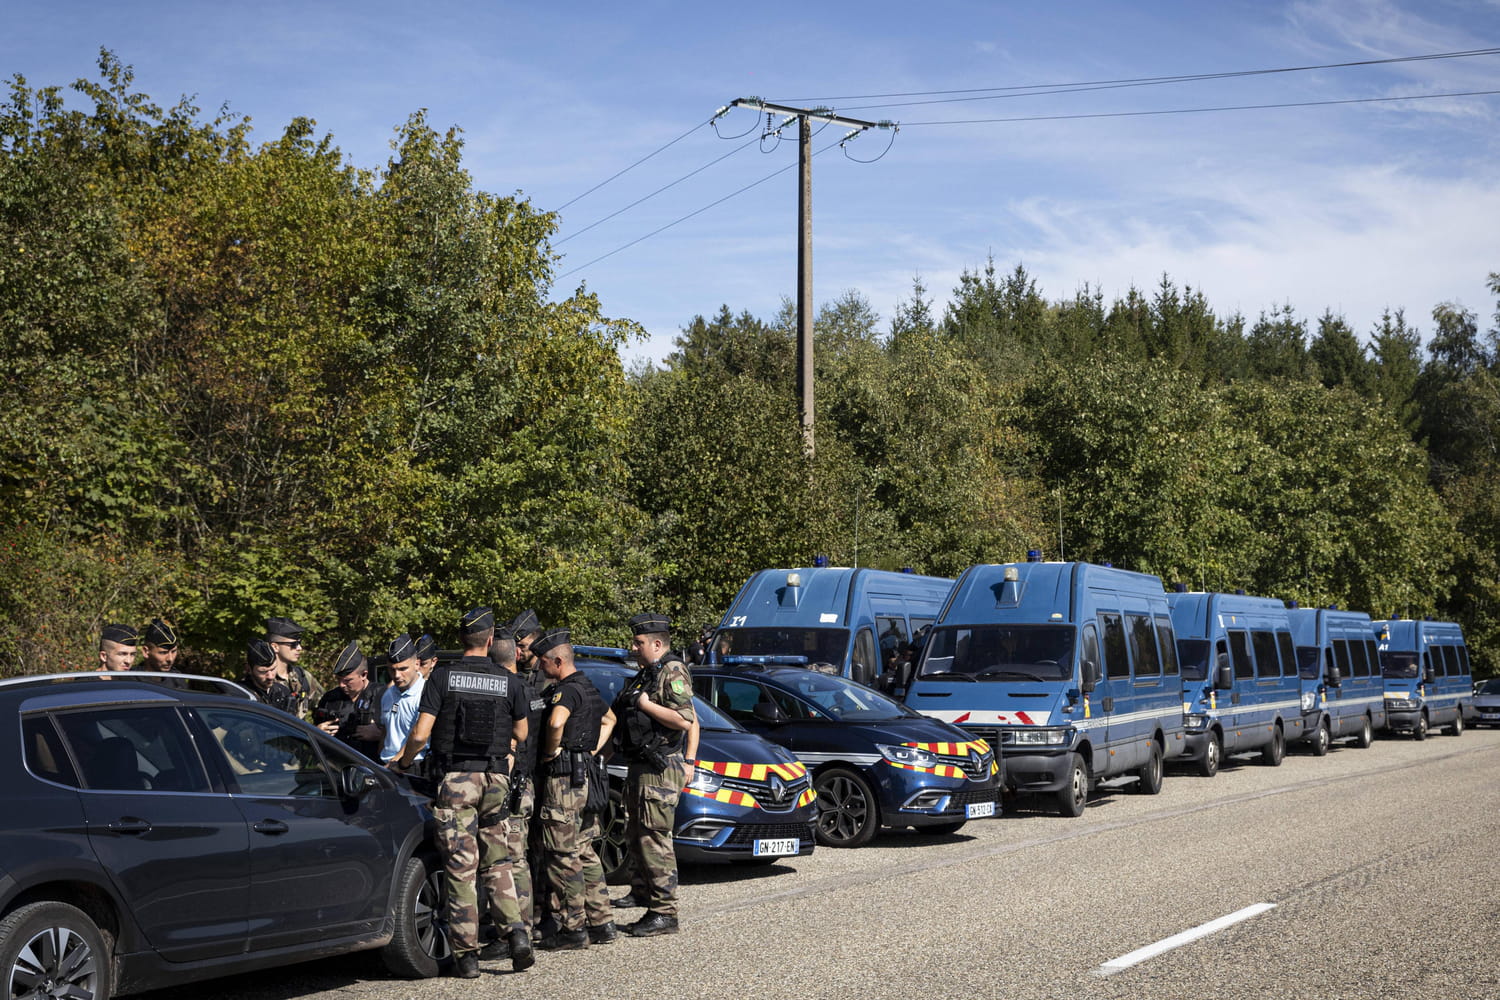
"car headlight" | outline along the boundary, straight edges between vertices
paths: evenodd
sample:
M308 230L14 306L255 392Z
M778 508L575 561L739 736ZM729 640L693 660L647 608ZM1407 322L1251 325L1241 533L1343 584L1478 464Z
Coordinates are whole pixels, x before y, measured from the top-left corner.
M701 768L695 768L694 774L687 787L697 791L712 793L717 791L723 786L724 777L718 773Z
M1301 708L1304 713L1312 711L1316 703L1316 693L1313 691L1307 691L1302 693L1301 698Z
M1024 728L1014 730L1014 742L1019 745L1064 745L1068 738L1068 731L1063 729Z
M1184 722L1185 728L1192 730L1201 729L1205 728L1208 723L1208 716L1201 714L1190 714L1185 717Z
M1418 704L1416 700L1410 699L1386 699L1386 706L1388 710L1405 711L1414 710L1418 708Z
M876 749L887 760L891 762L910 766L925 767L934 767L939 763L937 755L930 751L905 746L876 744Z

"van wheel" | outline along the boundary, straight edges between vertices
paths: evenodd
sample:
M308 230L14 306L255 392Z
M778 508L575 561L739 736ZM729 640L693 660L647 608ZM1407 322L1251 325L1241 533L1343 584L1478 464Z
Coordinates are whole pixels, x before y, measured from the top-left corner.
M1161 746L1153 739L1150 743L1150 755L1147 763L1135 772L1138 779L1135 790L1138 794L1155 795L1160 792L1163 784L1163 763Z
M1420 715L1413 729L1413 736L1416 741L1423 741L1428 737L1429 725L1427 714L1424 710Z
M839 766L822 771L815 780L819 810L816 823L816 838L819 844L834 847L858 847L870 841L879 829L878 808L873 791L867 782L854 771Z
M1271 742L1262 750L1261 759L1263 764L1274 767L1279 765L1283 762L1285 754L1285 738L1284 733L1280 726L1275 726L1273 730L1273 736Z
M1222 751L1219 736L1215 733L1211 733L1206 746L1203 758L1197 762L1197 770L1200 776L1213 778L1219 771L1222 760Z
M1361 749L1369 749L1373 744L1374 738L1372 725L1369 716L1365 716L1363 720L1361 729L1355 741L1355 746Z
M1081 816L1087 803L1089 788L1089 776L1081 755L1073 752L1069 759L1069 782L1057 792L1056 804L1060 816L1071 818Z
M1325 756L1329 751L1332 741L1328 723L1326 718L1320 722L1311 744L1313 755L1319 757Z
M71 1000L106 1000L110 997L112 961L106 937L83 910L61 902L43 901L21 906L0 921L0 968L5 970L8 997L65 997Z
M1453 723L1445 730L1447 734L1456 737L1462 735L1464 730L1464 721L1462 713L1461 705Z
M435 861L431 864L419 856L408 859L400 875L397 897L394 932L390 941L379 953L383 963L393 975L415 979L435 977L452 960L451 949L447 932L445 907L446 873Z

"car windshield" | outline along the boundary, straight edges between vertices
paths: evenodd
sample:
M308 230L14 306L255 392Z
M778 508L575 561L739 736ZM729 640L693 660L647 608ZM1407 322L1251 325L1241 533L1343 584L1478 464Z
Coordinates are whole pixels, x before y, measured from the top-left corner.
M937 679L963 679L979 681L1054 681L1071 679L1073 670L1075 628L1068 626L1038 625L985 625L981 626L939 628L932 633L919 677Z
M1382 666L1382 676L1389 678L1400 679L1416 678L1420 675L1416 653L1409 651L1400 651L1386 650L1379 653Z
M1478 693L1484 695L1500 695L1500 678L1495 678L1487 681L1482 685Z
M1180 639L1176 642L1181 669L1181 678L1186 681L1201 681L1207 678L1207 666L1211 645L1207 639Z
M912 714L911 710L889 698L860 684L838 677L812 672L801 672L795 677L778 675L775 682L815 706L821 712L838 721L868 721L889 720L907 717Z
M782 628L746 627L721 629L713 640L712 651L715 660L721 660L725 656L803 656L811 663L843 664L850 635L848 629L826 628Z

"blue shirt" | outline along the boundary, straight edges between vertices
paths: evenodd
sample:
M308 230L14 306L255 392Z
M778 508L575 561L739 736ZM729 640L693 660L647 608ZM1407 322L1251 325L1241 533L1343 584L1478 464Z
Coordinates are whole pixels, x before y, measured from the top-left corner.
M385 738L381 753L382 762L390 763L399 758L417 717L421 695L426 679L419 674L410 686L404 691L392 684L383 694L381 702L381 721L385 729ZM424 760L428 749L424 746L414 760L419 761Z

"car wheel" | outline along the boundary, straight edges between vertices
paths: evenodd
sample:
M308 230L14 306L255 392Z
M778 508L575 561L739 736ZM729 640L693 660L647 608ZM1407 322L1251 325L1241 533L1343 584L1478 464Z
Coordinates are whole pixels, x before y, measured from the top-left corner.
M1460 708L1459 713L1452 724L1446 730L1447 734L1453 736L1462 736L1464 729L1464 720L1462 714L1462 709Z
M1206 745L1203 758L1197 762L1197 769L1199 774L1204 777L1214 777L1219 771L1222 760L1222 751L1219 736L1215 733L1210 733L1210 737Z
M1374 738L1373 729L1369 716L1363 718L1361 730L1355 741L1355 745L1359 748L1364 749L1370 748L1373 744Z
M62 902L44 901L22 906L0 922L0 966L6 970L9 997L66 998L70 1000L106 1000L110 996L112 959L105 935L83 911Z
M1087 803L1089 784L1088 772L1080 754L1073 753L1069 755L1069 779L1066 785L1057 792L1056 805L1060 816L1073 818L1081 816Z
M1280 726L1274 726L1272 741L1261 751L1261 762L1268 766L1279 766L1285 758L1285 736Z
M871 787L862 777L853 771L842 767L834 767L821 772L815 780L819 810L816 826L816 838L819 844L834 847L855 847L865 844L873 838L879 827L878 807Z
M407 861L401 873L397 896L397 907L394 932L390 941L380 952L381 959L393 975L415 979L436 977L452 959L446 923L446 873L440 864L415 855Z
M600 835L595 841L594 846L605 874L607 885L621 885L630 883L630 856L627 835L627 817L622 795L617 789L611 788L605 813L599 819Z
M1312 752L1314 756L1321 757L1328 753L1331 745L1331 735L1327 719L1320 721L1317 731L1312 740Z
M966 825L966 820L955 821L914 827L917 833L945 836L955 834Z
M1425 711L1419 714L1419 717L1413 729L1413 736L1415 740L1422 741L1427 738L1429 729L1428 718Z
M1155 795L1161 791L1163 783L1163 768L1162 751L1159 744L1152 740L1150 744L1150 753L1148 762L1135 772L1138 779L1134 789L1138 794Z

